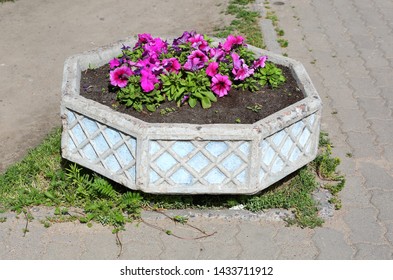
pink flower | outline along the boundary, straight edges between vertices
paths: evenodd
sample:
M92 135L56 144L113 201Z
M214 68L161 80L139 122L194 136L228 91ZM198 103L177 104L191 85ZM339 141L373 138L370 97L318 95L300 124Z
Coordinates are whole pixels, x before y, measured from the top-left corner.
M115 69L116 70L110 71L110 81L113 86L117 86L121 88L125 87L127 85L129 76L133 75L133 73L131 69L126 66L124 66L120 67Z
M147 69L142 69L141 72L141 86L144 92L148 92L152 91L155 87L155 84L159 82L155 75Z
M266 56L261 56L261 57L254 61L253 64L253 68L255 69L259 67L263 68L264 66L265 68L265 63L268 57Z
M204 67L206 62L208 61L208 57L202 52L199 50L195 50L188 56L188 60L187 61L184 65L184 69L187 70L191 71L195 71Z
M235 80L243 80L248 77L254 73L254 69L249 69L249 67L245 64L244 59L240 59L239 55L235 52L231 54L231 56L233 60L233 67L232 72L235 76Z
M242 65L239 69L233 68L232 72L235 76L235 80L243 80L248 77L254 73L254 69L249 69L249 68L246 64L242 64Z
M191 46L196 49L198 49L202 51L207 51L209 48L207 41L205 41L203 35L199 34L195 34L194 36L189 38L188 41L191 42Z
M135 44L134 49L135 49L143 45L152 41L153 41L153 39L151 35L152 34L145 33L143 34L138 34L138 42Z
M211 77L215 76L217 73L217 72L219 65L217 62L211 62L208 66L206 70L206 74Z
M163 41L163 40L159 38L154 38L156 39L152 39L151 41L144 45L144 49L149 55L150 56L158 56L162 53L166 53L167 51L167 43Z
M117 58L113 58L113 59L109 61L110 70L111 69L112 69L118 66L120 66L120 62Z
M209 51L210 58L214 60L215 61L221 61L222 59L225 55L224 51L220 48L211 48Z
M162 61L163 65L164 68L169 72L178 73L181 68L181 65L177 59L177 58L172 57L174 58L165 59Z
M232 49L234 45L242 45L244 41L244 38L241 36L237 36L229 35L224 43L222 47L226 52L228 52Z
M228 76L217 74L212 79L212 81L211 88L214 93L220 97L222 97L228 94L229 89L230 90L232 82L229 80Z

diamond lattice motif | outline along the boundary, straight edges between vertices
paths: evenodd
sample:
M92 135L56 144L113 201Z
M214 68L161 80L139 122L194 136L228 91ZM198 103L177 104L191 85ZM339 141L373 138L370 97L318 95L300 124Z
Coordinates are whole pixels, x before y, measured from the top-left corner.
M225 184L243 185L248 182L250 154L250 143L247 141L180 141L158 140L152 140L149 145L150 165L150 182L156 185L164 183L171 185L197 185Z
M135 162L136 154L136 139L125 134L115 129L73 111L67 110L68 134L68 144L67 148L74 158L78 158L86 160L90 168L96 168L109 170L119 176L123 176L127 180L135 184L136 174Z
M269 175L276 174L293 165L297 160L303 156L307 156L310 151L312 142L311 139L313 135L311 131L316 131L315 126L319 124L315 120L315 116L314 114L297 122L275 134L262 140L260 146L262 155L261 160L260 181L265 180Z

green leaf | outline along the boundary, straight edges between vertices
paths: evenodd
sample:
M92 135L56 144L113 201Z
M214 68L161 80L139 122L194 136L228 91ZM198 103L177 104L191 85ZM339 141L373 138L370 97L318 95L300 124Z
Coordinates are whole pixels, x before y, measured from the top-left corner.
M156 110L156 106L153 104L146 104L147 111L148 110L151 112L155 112Z
M211 100L209 101L216 102L217 102L217 98L215 94L210 91L206 91L207 92L204 92L206 97L207 97Z
M194 108L196 106L197 102L197 100L195 98L191 97L188 99L188 102L191 108Z
M203 97L201 100L202 107L205 109L207 109L211 107L211 102L209 98L207 97Z

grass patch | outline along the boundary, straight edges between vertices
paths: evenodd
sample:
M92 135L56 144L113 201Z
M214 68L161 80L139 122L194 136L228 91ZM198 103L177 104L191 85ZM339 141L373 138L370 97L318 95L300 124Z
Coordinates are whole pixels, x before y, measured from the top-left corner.
M55 207L55 216L42 222L46 228L52 223L78 220L82 223L90 224L94 221L106 225L112 226L116 232L124 228L125 223L139 219L141 210L174 209L192 208L197 209L212 208L221 209L243 204L247 210L256 212L271 208L279 208L290 209L294 214L294 218L286 222L290 224L296 224L302 227L311 227L320 226L324 221L318 217L318 211L316 203L312 197L312 193L319 185L321 180L327 180L325 187L331 191L334 196L334 202L338 208L340 204L337 194L342 188L345 182L344 178L336 173L336 169L340 160L331 156L331 144L326 135L322 133L320 142L321 152L314 162L259 194L251 196L239 195L159 195L147 194L131 190L104 178L86 169L62 159L60 152L61 130L56 128L39 146L34 149L20 162L10 167L4 174L0 175L0 211L12 210L18 213L29 214L29 207L39 205ZM69 207L81 209L77 214L70 215Z
M15 0L0 0L0 3L11 2L15 2Z
M226 10L226 14L232 15L236 18L230 23L230 25L223 28L221 27L216 29L214 36L224 38L231 34L235 35L239 35L243 36L250 45L261 48L265 48L265 45L263 41L263 36L261 31L259 27L259 20L260 16L259 12L251 11L249 5L255 2L255 0L231 0Z

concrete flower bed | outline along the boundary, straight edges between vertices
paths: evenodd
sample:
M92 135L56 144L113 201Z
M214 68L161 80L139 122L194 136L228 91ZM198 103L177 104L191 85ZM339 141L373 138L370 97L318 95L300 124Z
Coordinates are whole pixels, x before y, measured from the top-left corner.
M148 123L127 115L117 112L106 106L80 96L80 86L81 72L91 67L98 67L107 63L112 58L118 55L123 44L133 45L137 41L130 39L102 48L70 57L65 63L62 90L61 115L63 124L62 145L62 154L64 158L77 163L109 178L131 189L152 193L180 194L253 194L266 188L314 159L317 154L322 103L311 81L302 64L297 61L249 46L258 56L267 55L272 62L289 67L306 98L253 124L224 124Z

